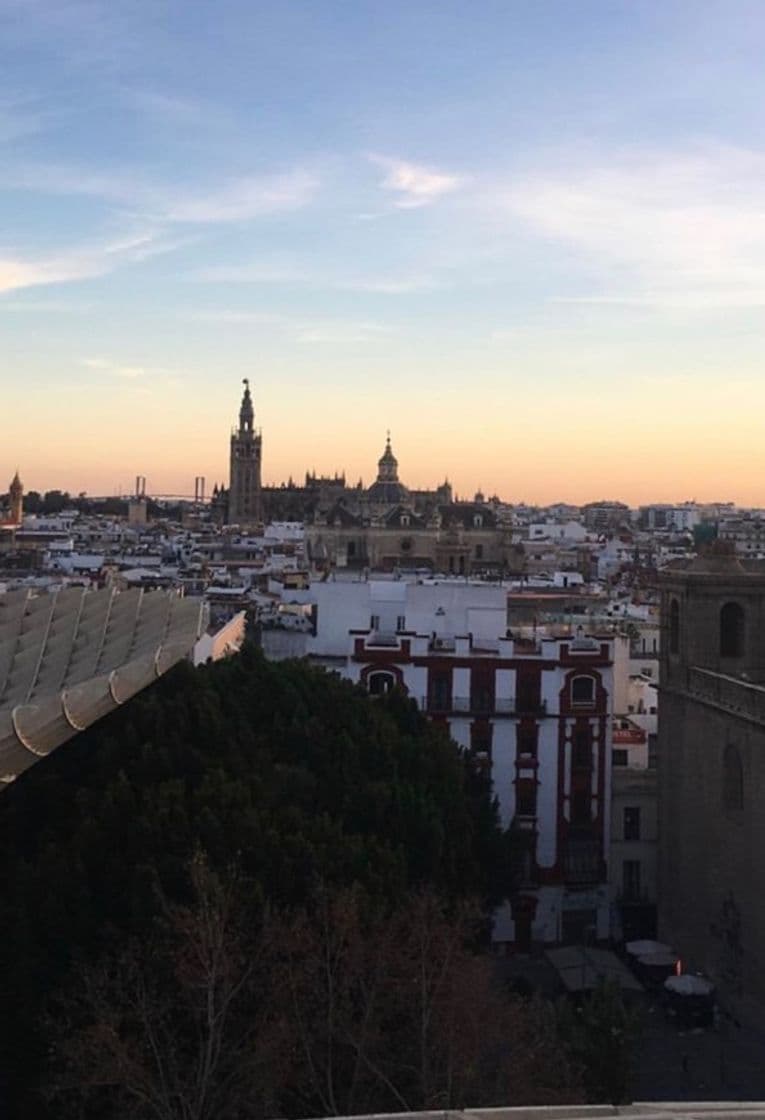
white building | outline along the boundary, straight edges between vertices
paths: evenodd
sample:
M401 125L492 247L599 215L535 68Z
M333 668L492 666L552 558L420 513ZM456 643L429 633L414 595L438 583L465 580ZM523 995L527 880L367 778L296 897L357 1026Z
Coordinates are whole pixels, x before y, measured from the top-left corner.
M445 581L422 583L380 580L327 582L289 593L290 607L302 609L311 622L311 633L264 631L264 649L272 656L308 655L379 695L399 686L473 758L476 766L489 771L503 826L516 829L518 858L511 901L496 917L494 941L525 950L533 942L552 943L610 936L610 903L607 881L610 823L613 642L609 639L580 637L523 639L508 636L506 591L500 587Z

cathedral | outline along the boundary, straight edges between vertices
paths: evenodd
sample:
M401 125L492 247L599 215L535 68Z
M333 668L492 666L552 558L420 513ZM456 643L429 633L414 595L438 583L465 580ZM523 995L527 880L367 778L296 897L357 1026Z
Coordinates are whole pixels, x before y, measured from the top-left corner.
M299 521L305 523L308 554L313 564L325 568L368 568L391 571L418 568L460 575L482 572L500 574L518 565L509 525L500 521L495 506L478 493L472 502L455 501L449 480L432 490L410 490L401 480L389 432L373 483L365 488L361 481L349 487L344 474L325 477L307 472L302 486L291 480L273 488L261 485L262 436L254 426L254 413L249 384L246 380L237 426L231 434L229 489L214 487L211 507L216 520L246 529L274 521Z

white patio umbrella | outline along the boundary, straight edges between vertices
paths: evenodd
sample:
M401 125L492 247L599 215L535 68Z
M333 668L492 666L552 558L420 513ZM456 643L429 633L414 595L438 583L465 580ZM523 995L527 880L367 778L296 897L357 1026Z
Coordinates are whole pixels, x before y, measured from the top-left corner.
M651 967L674 967L678 959L677 955L674 952L661 950L648 953L641 955L637 958L640 964Z
M637 940L626 943L625 948L628 954L633 956L640 957L648 954L661 952L668 953L673 953L673 949L669 946L654 940Z
M679 976L671 976L665 980L664 987L675 994L693 996L709 996L714 989L714 985L709 981L701 977L687 973Z

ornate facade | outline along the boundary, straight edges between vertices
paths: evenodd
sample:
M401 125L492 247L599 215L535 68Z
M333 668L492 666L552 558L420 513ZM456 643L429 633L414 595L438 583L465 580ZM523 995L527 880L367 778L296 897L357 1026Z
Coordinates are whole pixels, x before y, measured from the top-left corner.
M425 569L460 575L489 571L499 574L510 569L514 560L511 527L501 522L492 506L478 494L473 502L455 501L448 480L433 491L410 491L399 479L398 465L388 436L375 481L366 491L362 488L328 495L331 500L315 509L307 527L306 535L311 559L316 565L326 567L351 567L393 571L397 569Z

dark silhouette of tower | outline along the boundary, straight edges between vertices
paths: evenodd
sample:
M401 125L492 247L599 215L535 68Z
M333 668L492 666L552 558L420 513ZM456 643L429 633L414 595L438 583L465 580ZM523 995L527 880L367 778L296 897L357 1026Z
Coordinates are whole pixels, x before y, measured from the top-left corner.
M260 431L254 428L254 412L248 379L244 379L244 391L239 413L239 427L232 432L230 447L230 479L228 521L235 524L252 525L262 521L261 468L262 437Z

